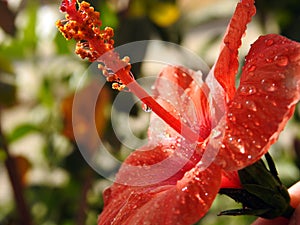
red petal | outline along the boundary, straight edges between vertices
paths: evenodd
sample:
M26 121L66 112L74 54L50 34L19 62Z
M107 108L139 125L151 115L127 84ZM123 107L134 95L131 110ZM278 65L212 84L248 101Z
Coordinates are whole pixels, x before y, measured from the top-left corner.
M214 74L216 78L224 89L226 93L227 101L233 98L235 91L235 76L237 72L239 63L238 62L238 49L241 44L241 39L244 34L246 30L246 25L251 21L251 17L255 14L254 0L242 0L237 6L233 16L228 26L226 34L223 41L224 45L214 67Z
M181 120L181 123L184 123L197 133L204 139L209 135L211 128L211 122L209 104L207 97L208 89L202 80L202 75L200 71L196 72L180 66L168 66L161 72L155 84L154 96L161 105L169 112ZM178 136L178 134L173 132L167 124L161 121L160 124L155 121L160 120L156 115L153 115L151 119L149 131L150 140L155 138L155 143L159 143L164 140L156 140L160 137L165 138L160 135L164 133L169 135L167 136Z
M189 161L184 168L180 169L176 174L159 182L147 185L147 182L151 182L151 178L142 176L148 174L152 167L167 159L174 150L161 146L152 150L144 151L137 150L131 154L121 168L118 174L116 182L110 188L106 190L104 195L105 205L104 210L100 216L98 221L98 225L107 225L120 224L124 225L141 224L188 225L197 222L209 209L219 189L221 176L221 172L219 167L213 164L204 171L199 171L199 167L195 167L195 162ZM167 164L159 171L154 171L153 176L161 176L160 174L168 173L169 170L173 170L174 164ZM137 172L134 177L133 170L127 169L134 165ZM134 186L129 184L133 182L146 185L142 186ZM178 160L174 161L175 165Z
M258 160L261 156L267 152L269 148L277 139L280 133L288 120L293 115L295 104L300 100L300 44L278 35L273 34L260 37L252 46L250 51L246 59L246 63L243 69L241 77L240 85L233 100L228 104L227 119L227 126L225 131L225 135L222 147L217 158L217 162L224 168L228 170L236 170L251 164Z
M221 186L220 188L242 188L238 173L237 171L223 171L222 175Z

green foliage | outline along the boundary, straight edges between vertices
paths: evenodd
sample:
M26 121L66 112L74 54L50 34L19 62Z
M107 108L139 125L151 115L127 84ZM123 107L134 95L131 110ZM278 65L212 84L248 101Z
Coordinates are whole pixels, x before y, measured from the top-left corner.
M14 128L6 137L8 143L12 143L16 141L33 132L39 132L39 127L33 124L29 123L24 123L26 124L21 124Z

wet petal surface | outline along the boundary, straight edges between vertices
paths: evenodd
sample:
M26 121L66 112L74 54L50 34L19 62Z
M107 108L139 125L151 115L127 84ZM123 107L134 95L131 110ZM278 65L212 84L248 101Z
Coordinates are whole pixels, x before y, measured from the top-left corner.
M190 128L197 133L204 139L209 135L211 128L211 122L208 98L208 89L206 85L202 80L202 73L199 71L195 71L179 66L168 66L162 71L156 81L153 93L156 100L169 112L174 116L179 119ZM161 143L171 137L182 137L176 133L169 125L162 121L159 117L152 113L149 130L149 136L150 142Z
M253 163L266 153L271 145L276 141L287 121L293 115L295 104L300 100L300 44L292 41L286 38L275 34L262 36L253 44L249 53L246 58L246 62L242 72L240 85L232 101L228 103L227 120L227 124L222 147L217 158L217 163L227 170L237 170Z
M142 175L145 170L151 170L151 166L155 165L168 157L170 153L168 147L161 146L151 150L147 151L136 150L124 163L119 172L116 182L108 189L104 192L105 208L99 218L98 224L105 225L112 224L137 225L141 224L158 225L162 224L167 225L183 225L192 224L198 221L209 209L219 189L221 178L221 172L219 167L213 164L204 171L200 171L195 165L193 160L189 161L184 168L180 170L174 175L165 180L151 185L136 186L119 183L127 179L129 184L135 176L131 172L127 170L128 165L138 167ZM170 164L166 164L167 167L155 172L163 174L175 165ZM150 177L138 176L143 182Z
M256 12L254 4L254 0L243 0L238 3L235 11L233 16L228 26L227 31L224 37L222 49L213 69L213 72L215 77L224 89L226 93L226 101L227 101L233 98L235 91L235 77L238 70L239 63L238 60L238 49L241 45L241 39L245 32L247 24L250 22L252 17Z

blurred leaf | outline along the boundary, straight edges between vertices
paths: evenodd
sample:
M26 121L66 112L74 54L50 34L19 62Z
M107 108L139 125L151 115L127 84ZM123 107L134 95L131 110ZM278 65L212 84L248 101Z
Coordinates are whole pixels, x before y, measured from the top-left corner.
M100 11L101 12L100 16L101 16L102 25L103 27L108 26L114 28L116 28L117 27L119 23L117 15L115 11L110 7L109 6L106 1L97 1L99 2L98 6L99 5L96 9Z
M13 74L14 73L14 69L12 64L10 60L5 57L4 55L0 55L0 71L2 71L9 74Z
M157 25L163 27L167 27L172 25L179 19L180 15L180 11L177 5L169 2L156 2L158 3L154 3L150 10L149 14L149 18Z
M16 87L12 84L5 83L0 81L0 106L12 106L16 101Z
M2 149L0 147L0 161L1 163L5 161L7 157L7 156L6 152Z
M25 13L23 16L25 15L26 24L26 26L22 29L17 30L21 34L17 36L20 38L18 38L12 39L9 43L9 44L0 46L0 54L4 57L14 59L24 58L24 57L29 55L35 53L35 48L37 44L38 39L36 34L37 12L39 6L36 0L32 0L34 1L27 1L27 4L25 9Z
M55 37L55 41L54 39L56 45L57 53L60 54L67 54L71 52L73 53L74 49L73 51L74 45L74 41L68 41L58 32L57 32Z
M130 3L129 13L130 17L135 18L144 17L146 14L147 9L146 4L147 6L147 0L132 0Z
M80 134L80 140L75 140L86 144L92 149L97 142L98 138L103 134L104 128L106 125L105 109L106 105L110 102L110 93L107 88L103 88L99 94L100 88L97 80L93 80L88 86L76 93L76 107L73 106L74 94L66 98L62 103L62 112L64 120L64 127L63 132L65 136L72 140L76 139L75 138L73 129L77 129L75 133ZM95 124L99 135L95 136L89 132L91 128L95 126ZM92 99L94 95L98 95L97 102L87 101L87 99Z
M20 139L29 134L33 132L39 131L39 128L35 125L27 123L17 126L15 129L14 128L12 132L8 134L6 138L7 138L8 143L11 143Z
M39 90L39 94L40 102L45 105L49 107L51 107L53 104L55 100L54 98L52 89L53 81L52 81L47 78L46 77L43 81L41 86Z
M28 21L27 25L24 30L24 36L23 43L24 45L33 49L35 49L35 47L37 43L36 27L37 21L37 13L39 5L38 4L36 0L34 1L28 1L27 7L26 9L28 16Z
M15 23L15 19L16 15L8 8L7 0L4 0L0 1L0 16L1 14L0 26L6 33L11 35L14 36L16 31Z

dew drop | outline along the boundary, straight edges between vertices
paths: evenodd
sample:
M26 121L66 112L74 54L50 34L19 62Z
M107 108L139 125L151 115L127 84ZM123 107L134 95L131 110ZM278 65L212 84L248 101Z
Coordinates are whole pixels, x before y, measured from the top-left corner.
M274 40L272 39L267 39L269 40L265 40L267 41L265 42L267 46L270 46L274 44Z
M143 103L142 104L142 110L145 112L151 112L152 110L147 104Z
M251 110L256 112L257 110L256 104L252 101L248 100L245 102L247 108Z
M273 59L267 58L264 60L268 63L274 62L273 61Z
M242 107L241 103L237 102L232 102L232 107L236 109L241 109Z
M259 125L260 127L260 122L258 121L256 121L255 120L254 125L258 127Z
M229 120L233 122L237 121L236 120L236 118L232 113L228 113L228 115L227 115Z
M256 68L256 67L257 66L254 65L250 66L248 70L249 72L253 72Z
M253 86L249 85L245 85L240 88L240 93L243 95L251 95L256 93L256 88Z
M268 140L264 135L260 135L262 136L260 137L262 141L266 143Z
M277 90L276 84L273 82L268 81L263 79L261 82L261 83L266 91L271 92L273 92Z
M188 190L188 188L187 187L183 187L181 190L184 192L187 192Z
M278 102L274 101L269 102L275 107L277 107L277 103Z
M245 152L245 148L242 140L240 139L241 138L237 139L237 144L238 142L237 147L239 148L240 152L240 153L244 154Z
M183 123L187 124L187 121L184 117L182 120Z
M262 148L261 144L257 142L254 140L253 139L252 144L253 144L255 148L260 149Z
M242 125L244 128L248 128L249 127L247 123L243 122Z
M243 141L239 138L233 137L229 137L228 141L232 148L236 148L238 149L240 153L244 154L245 153L245 149Z
M276 63L276 65L280 67L284 67L288 65L289 61L288 57L287 56L283 56L284 55L280 56L276 56L274 59Z
M253 133L250 129L246 129L246 133L251 137L253 136Z

